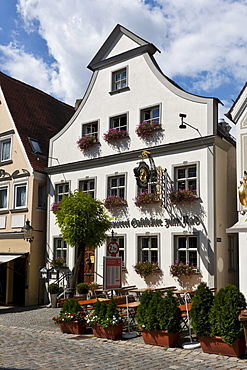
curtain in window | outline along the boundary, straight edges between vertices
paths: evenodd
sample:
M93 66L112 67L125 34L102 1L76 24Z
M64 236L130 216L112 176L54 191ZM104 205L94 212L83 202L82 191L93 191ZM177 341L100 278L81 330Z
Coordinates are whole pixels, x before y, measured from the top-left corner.
M10 159L10 150L11 142L9 139L8 141L2 142L2 157L1 159L2 161Z

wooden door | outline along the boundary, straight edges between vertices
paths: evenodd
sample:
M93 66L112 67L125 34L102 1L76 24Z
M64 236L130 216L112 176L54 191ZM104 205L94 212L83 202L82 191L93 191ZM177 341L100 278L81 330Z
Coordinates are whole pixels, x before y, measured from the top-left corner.
M93 250L86 248L83 260L81 264L78 276L78 283L85 282L85 283L94 282L95 279L94 274L94 257L95 255L94 250Z

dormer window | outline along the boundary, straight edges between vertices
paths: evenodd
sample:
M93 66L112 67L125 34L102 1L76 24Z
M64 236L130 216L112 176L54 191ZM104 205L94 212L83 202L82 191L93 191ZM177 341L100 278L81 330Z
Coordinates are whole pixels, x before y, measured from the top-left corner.
M39 154L43 154L43 152L38 141L34 139L30 138L29 139L33 152Z

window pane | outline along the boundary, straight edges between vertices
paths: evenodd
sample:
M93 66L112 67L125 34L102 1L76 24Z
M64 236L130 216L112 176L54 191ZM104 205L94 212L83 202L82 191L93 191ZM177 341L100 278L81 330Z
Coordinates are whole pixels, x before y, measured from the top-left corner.
M119 190L119 197L124 198L124 188L120 189Z
M178 254L178 261L181 262L186 263L186 251L179 251Z
M188 170L188 177L196 177L196 166L194 167L189 167Z
M159 117L159 108L157 108L153 110L153 118L155 118Z
M7 208L7 188L1 188L0 191L0 208Z
M197 264L197 252L195 252L189 251L189 259L190 263L196 266Z
M112 189L111 192L110 196L111 195L117 196L117 189Z
M119 186L124 186L125 184L125 177L120 177L119 180Z
M1 159L3 161L10 159L10 154L11 140L9 139L10 140L6 140L2 142Z
M187 177L185 175L185 169L178 169L177 172L177 178L179 179Z
M151 246L152 250L153 248L157 248L157 238L151 238Z
M158 260L157 255L157 251L151 251L151 262L157 262Z
M117 178L112 178L111 181L111 187L117 187Z
M26 204L26 186L24 185L22 186L18 186L16 189L16 207L24 207Z
M119 72L117 75L116 73L115 80L117 82L121 80L121 75Z
M148 259L148 251L144 250L143 252L142 250L142 261L147 261Z
M141 244L142 248L148 248L148 238L142 238L141 240L142 242L142 246Z
M189 180L188 183L188 188L192 190L196 190L197 186L196 185L196 180Z
M125 70L122 74L122 79L126 79L126 72Z
M189 248L192 248L196 249L197 247L197 238L195 237L189 237Z
M179 239L178 237L178 248L181 249L185 249L186 247L186 237L182 238L181 236Z
M180 190L185 189L185 181L179 181L178 184L178 189L182 189Z

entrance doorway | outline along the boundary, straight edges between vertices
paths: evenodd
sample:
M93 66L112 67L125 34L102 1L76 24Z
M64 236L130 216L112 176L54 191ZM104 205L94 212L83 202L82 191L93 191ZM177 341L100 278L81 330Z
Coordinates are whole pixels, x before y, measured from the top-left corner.
M0 265L0 305L5 305L6 303L6 277L7 263L3 263L1 264Z
M87 283L91 283L94 282L94 260L95 254L94 250L87 248L86 247L84 254L83 260L81 264L78 276L78 283L83 282Z

